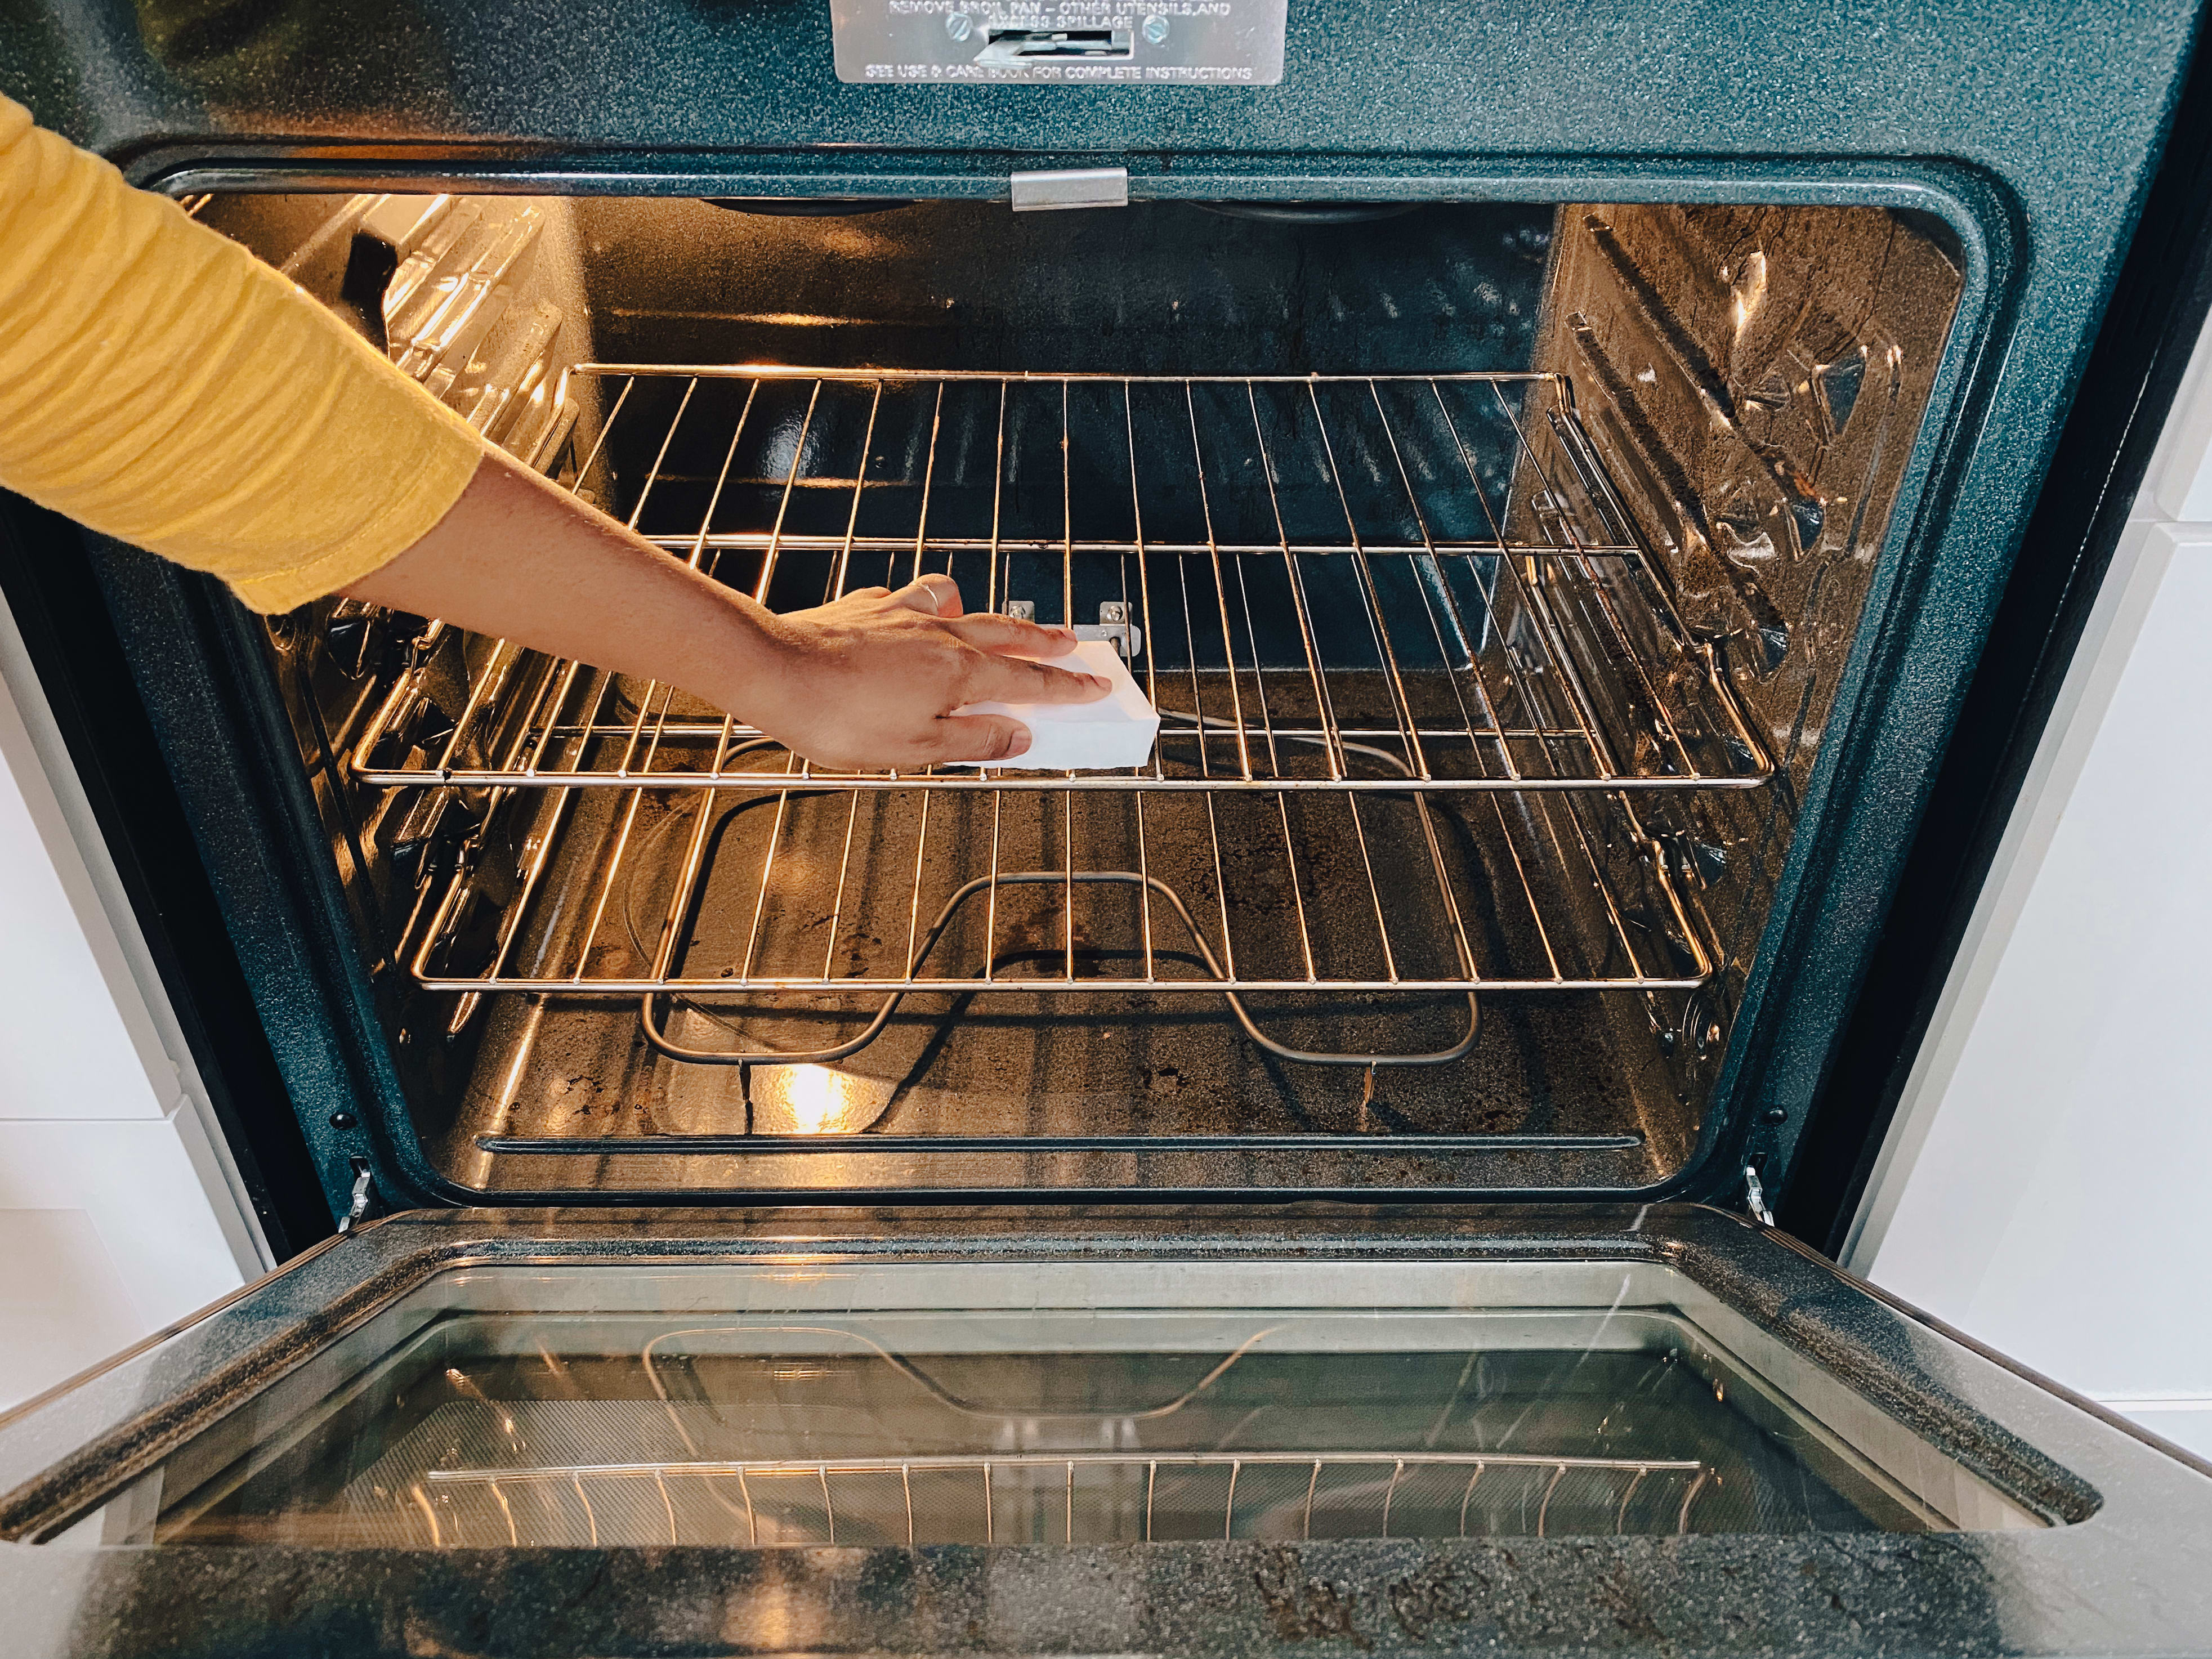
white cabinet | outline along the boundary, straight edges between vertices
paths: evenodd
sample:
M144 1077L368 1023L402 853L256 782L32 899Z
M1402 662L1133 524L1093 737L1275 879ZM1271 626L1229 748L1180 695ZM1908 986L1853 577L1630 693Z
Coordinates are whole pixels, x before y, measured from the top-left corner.
M2191 1448L2212 1455L2212 1324L2201 1316L2212 1260L2203 1200L2212 1170L2212 330L2196 356L1916 1066L1858 1218L1845 1264L1986 1341Z
M10 617L0 611L0 1410L31 1395L225 1293L268 1265L266 1248L232 1163Z

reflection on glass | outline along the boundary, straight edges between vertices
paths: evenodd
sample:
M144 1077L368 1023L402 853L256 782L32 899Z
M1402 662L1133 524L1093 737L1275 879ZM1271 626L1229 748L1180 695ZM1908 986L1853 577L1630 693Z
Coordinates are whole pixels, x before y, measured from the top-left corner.
M179 1453L109 1509L151 1541L451 1548L531 1545L1073 1544L1180 1540L1803 1533L2039 1524L2027 1513L1778 1346L1759 1371L1742 1355L1765 1340L1713 1304L1692 1319L1667 1275L1589 1265L1585 1297L1498 1307L1166 1306L1158 1264L1143 1306L1143 1264L1102 1263L1056 1286L1009 1264L853 1269L480 1270L449 1274L392 1308ZM946 1292L966 1288L975 1306L945 1308Z

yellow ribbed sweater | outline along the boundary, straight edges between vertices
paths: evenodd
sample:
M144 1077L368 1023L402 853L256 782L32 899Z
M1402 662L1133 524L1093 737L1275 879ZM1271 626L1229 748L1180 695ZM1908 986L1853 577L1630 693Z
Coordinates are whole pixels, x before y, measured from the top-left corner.
M436 525L465 489L483 453L482 438L292 283L169 201L131 188L112 166L34 125L26 110L0 96L0 483L100 532L222 577L254 610L280 611L344 586L380 567Z

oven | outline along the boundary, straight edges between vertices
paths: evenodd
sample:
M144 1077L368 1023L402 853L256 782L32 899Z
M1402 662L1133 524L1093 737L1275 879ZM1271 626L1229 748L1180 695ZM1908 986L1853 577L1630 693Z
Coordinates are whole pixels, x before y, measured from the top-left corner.
M2146 250L2199 210L2165 138L2190 126L2193 11L1726 19L1642 3L1405 18L1223 6L645 6L620 19L534 5L38 14L0 57L9 92L283 270L506 449L703 570L783 610L939 572L967 604L1067 624L1119 653L1161 719L1145 764L1112 772L827 773L684 693L345 599L258 619L204 579L21 512L5 577L249 1168L303 1255L269 1280L0 1425L0 1573L57 1591L38 1651L276 1651L288 1630L341 1651L1142 1650L1308 1644L1779 1650L2196 1651L2212 1628L2185 1542L2212 1522L2208 1474L1842 1274L1800 1243L1881 1124L1850 1085L1883 1034L1866 975L1953 825L1921 823L1978 751L1958 714L2060 628L2060 603L2021 621L2015 562L2053 558L2085 419L2170 374L2157 343L2199 319Z

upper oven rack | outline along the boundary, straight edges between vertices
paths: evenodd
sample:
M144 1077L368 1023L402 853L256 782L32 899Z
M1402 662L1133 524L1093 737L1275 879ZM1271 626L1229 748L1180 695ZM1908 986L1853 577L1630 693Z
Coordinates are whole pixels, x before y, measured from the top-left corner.
M795 757L763 769L757 730L679 692L429 624L346 747L345 769L365 786L774 791L807 782L855 789L1204 792L1243 788L1343 793L1759 787L1772 764L1732 693L1716 647L1685 629L1577 418L1565 378L1530 374L1182 378L587 363L565 377L560 400L601 404L599 429L573 480L652 541L781 610L821 603L854 587L951 574L969 609L1010 609L1116 637L1163 720L1155 755L1144 768L1087 775L995 769L851 774L815 769Z

